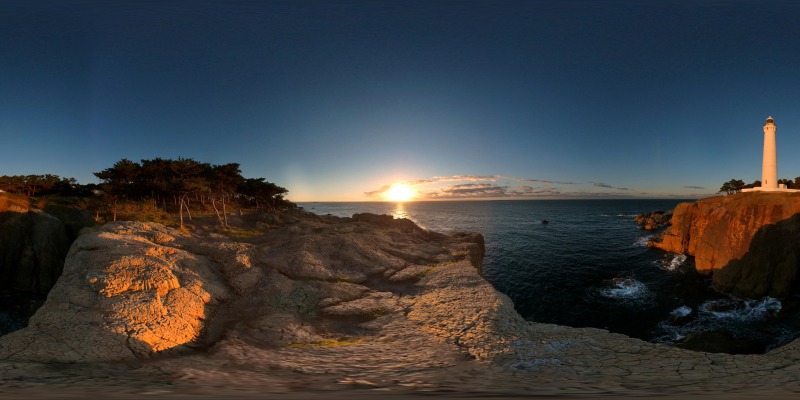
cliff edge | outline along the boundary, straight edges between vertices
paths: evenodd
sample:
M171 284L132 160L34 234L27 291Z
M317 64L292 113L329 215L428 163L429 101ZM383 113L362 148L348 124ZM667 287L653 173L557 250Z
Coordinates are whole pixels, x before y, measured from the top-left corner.
M661 235L650 241L647 245L667 251L695 256L696 269L700 274L711 275L714 288L720 291L746 297L757 298L765 296L785 297L797 292L800 275L800 193L783 193L753 192L703 199L695 202L681 203L675 208L671 227Z

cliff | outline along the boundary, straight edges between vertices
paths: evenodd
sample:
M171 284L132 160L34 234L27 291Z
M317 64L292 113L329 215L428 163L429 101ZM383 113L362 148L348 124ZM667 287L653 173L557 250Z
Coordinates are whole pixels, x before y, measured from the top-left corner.
M476 234L443 235L424 231L408 220L394 220L389 216L359 214L345 220L300 213L287 213L277 219L271 228L261 222L248 228L265 233L245 242L235 242L225 234L206 229L194 236L153 223L126 222L109 224L81 236L72 246L60 280L50 293L46 304L31 318L28 328L0 339L0 358L12 355L16 359L65 362L135 360L161 354L181 354L192 349L214 347L219 350L242 343L256 342L260 346L313 346L323 343L348 343L376 336L396 337L392 330L404 331L406 336L421 329L448 342L466 347L475 358L491 357L504 342L491 333L496 319L508 326L525 325L505 296L499 296L476 272L483 258L483 238ZM459 304L466 294L448 288L455 284L481 288L464 304ZM458 325L468 319L470 326L466 329ZM289 224L286 228L273 233L269 230Z
M426 231L409 221L367 214L338 218L295 211L276 216L229 217L233 228L225 232L193 220L195 229L189 233L153 223L121 222L86 229L71 246L62 276L25 329L0 337L0 394L9 397L76 397L90 393L105 397L125 392L131 397L204 395L217 398L240 397L254 398L293 392L312 392L298 397L356 398L378 394L414 395L476 393L488 396L629 395L753 391L760 395L792 394L800 375L800 341L760 355L705 354L642 341L597 329L564 327L525 321L514 309L512 302L481 277L479 271L484 239L478 234L442 234Z
M50 214L32 207L27 197L3 192L0 196L0 290L16 290L46 293L53 287L61 273L66 255L73 237L70 237L70 233L62 220Z
M694 256L697 271L702 274L711 275L714 287L720 291L740 296L756 298L766 296L785 297L797 292L800 267L800 193L776 193L754 192L705 199L694 202L679 204L674 211L672 225L666 232L650 241L647 245L667 251Z

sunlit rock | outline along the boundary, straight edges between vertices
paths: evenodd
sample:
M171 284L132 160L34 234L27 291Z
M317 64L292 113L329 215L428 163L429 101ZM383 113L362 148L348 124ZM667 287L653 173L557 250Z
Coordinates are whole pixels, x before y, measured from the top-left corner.
M680 204L675 209L671 227L662 235L653 239L648 245L670 252L694 255L697 272L711 274L715 288L721 291L749 297L760 297L767 296L786 297L796 291L800 274L800 216L800 193L762 192L751 192L722 197L716 197Z

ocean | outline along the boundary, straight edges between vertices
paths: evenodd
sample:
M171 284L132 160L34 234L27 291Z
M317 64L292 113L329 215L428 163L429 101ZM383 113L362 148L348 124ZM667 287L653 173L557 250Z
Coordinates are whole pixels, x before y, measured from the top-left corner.
M763 352L800 336L800 322L796 302L769 298L747 300L717 293L711 289L709 279L695 273L692 258L647 248L645 242L654 233L640 229L633 219L639 213L673 209L681 200L538 200L534 201L467 201L388 203L374 202L336 203L299 203L307 211L346 217L361 212L391 215L412 220L425 229L441 232L474 231L485 235L486 245L483 275L494 287L511 298L518 312L527 320L578 327L595 327L653 342L676 344L689 338L709 338L712 342L729 341L738 349L732 352Z

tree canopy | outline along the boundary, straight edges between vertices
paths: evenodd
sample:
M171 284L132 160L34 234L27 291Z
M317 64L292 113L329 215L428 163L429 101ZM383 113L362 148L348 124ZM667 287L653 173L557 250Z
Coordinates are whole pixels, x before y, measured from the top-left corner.
M56 175L48 174L42 175L18 175L10 176L6 175L0 176L0 190L12 193L23 194L29 197L51 195L71 195L76 194L80 187L74 178L63 178Z
M742 189L760 187L761 185L761 181L756 179L753 183L745 184L742 180L736 179L732 179L724 183L720 188L719 193L725 193L729 195L732 194L739 193ZM795 189L800 188L800 177L796 177L793 181L785 178L777 180L779 184L785 184L787 188L791 188Z
M233 204L240 210L244 207L253 207L258 210L274 211L295 206L283 198L289 191L262 178L245 178L242 174L238 163L214 165L197 161L191 158L166 159L157 158L149 160L143 160L139 163L124 159L117 162L111 167L94 173L102 182L101 187L111 207L120 202L131 201L150 201L156 206L167 207L167 202L178 206L182 222L184 210L191 218L191 203L198 203L202 206L210 205L220 220L221 225L227 223L227 206Z

